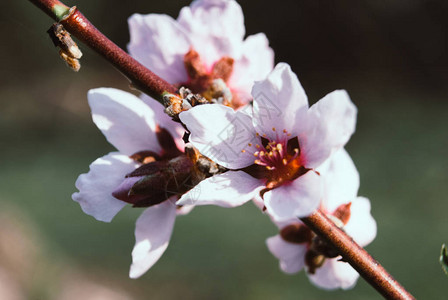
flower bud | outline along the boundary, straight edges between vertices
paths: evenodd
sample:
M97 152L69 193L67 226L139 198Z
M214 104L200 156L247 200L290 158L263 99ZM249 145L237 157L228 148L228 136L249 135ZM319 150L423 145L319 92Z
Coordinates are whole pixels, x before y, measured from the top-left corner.
M154 205L160 203L174 195L181 195L192 188L191 175L193 164L187 156L181 155L170 160L160 161L155 161L144 165L127 175L124 180L112 194L115 198L134 205L134 207L145 207Z

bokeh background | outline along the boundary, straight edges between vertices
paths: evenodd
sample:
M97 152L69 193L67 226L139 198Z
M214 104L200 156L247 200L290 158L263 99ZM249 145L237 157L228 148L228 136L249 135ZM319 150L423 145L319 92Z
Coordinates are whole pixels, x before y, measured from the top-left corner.
M140 209L126 208L109 224L99 222L81 212L79 205L71 200L77 175L86 172L92 160L113 150L91 121L85 93L91 88L107 86L129 90L127 81L106 62L84 46L81 72L71 72L61 60L46 33L52 21L28 1L0 1L0 62L0 299L328 299L381 299L379 295L361 279L351 291L326 292L313 287L303 273L293 276L280 273L277 260L265 248L265 238L276 233L275 227L251 204L231 210L214 207L199 207L187 216L178 218L171 244L162 259L140 280L128 280L134 225ZM287 61L298 75L312 103L337 88L346 88L359 109L357 131L347 146L361 174L360 194L371 199L372 212L378 223L378 237L367 249L405 286L420 299L442 299L448 292L448 279L441 270L438 259L441 244L448 241L448 157L448 104L447 1L443 0L277 1L242 1L248 34L265 31L276 54L276 61ZM66 3L76 5L111 39L125 49L128 39L127 18L134 13L166 13L176 18L179 10L191 1L81 0Z

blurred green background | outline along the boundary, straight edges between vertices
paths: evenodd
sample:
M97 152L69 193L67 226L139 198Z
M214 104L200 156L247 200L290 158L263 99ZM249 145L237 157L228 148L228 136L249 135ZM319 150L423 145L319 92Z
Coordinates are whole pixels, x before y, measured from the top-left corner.
M113 150L91 121L85 93L91 88L107 86L128 90L127 81L106 62L83 45L82 70L77 74L66 68L45 32L53 22L28 1L3 1L0 5L0 30L3 40L0 49L0 299L367 299L381 299L379 295L361 279L353 290L330 292L320 290L311 285L303 273L293 276L282 274L277 261L265 248L265 239L276 233L275 227L251 204L231 210L214 207L199 207L187 216L178 218L170 246L160 261L142 279L132 280L127 276L134 239L134 223L141 210L128 208L121 212L111 224L101 223L82 213L79 205L71 200L77 175L86 172L92 160ZM378 238L366 248L406 287L419 299L442 299L448 292L448 280L437 263L441 244L448 241L447 211L448 177L448 105L447 0L345 1L252 1L241 2L246 18L247 34L265 31L276 54L276 61L287 61L298 75L313 103L336 88L346 88L359 110L357 130L347 147L361 174L360 194L372 200L372 212L378 223ZM190 1L154 1L80 0L66 3L77 6L107 35L125 49L129 38L126 20L133 13L167 13L174 17Z

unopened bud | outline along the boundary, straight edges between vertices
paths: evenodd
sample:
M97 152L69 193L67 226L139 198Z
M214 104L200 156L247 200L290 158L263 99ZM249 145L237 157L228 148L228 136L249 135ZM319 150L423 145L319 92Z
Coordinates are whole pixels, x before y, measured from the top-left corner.
M283 228L280 232L280 234L283 240L293 243L299 244L306 243L311 243L311 242L313 235L312 231L305 225L300 223L294 223Z

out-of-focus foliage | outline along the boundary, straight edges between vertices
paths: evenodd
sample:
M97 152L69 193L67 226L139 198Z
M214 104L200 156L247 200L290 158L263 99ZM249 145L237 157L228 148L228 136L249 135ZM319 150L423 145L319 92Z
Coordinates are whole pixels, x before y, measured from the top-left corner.
M443 244L441 250L441 252L439 260L440 263L444 272L448 275L448 252L445 244Z

